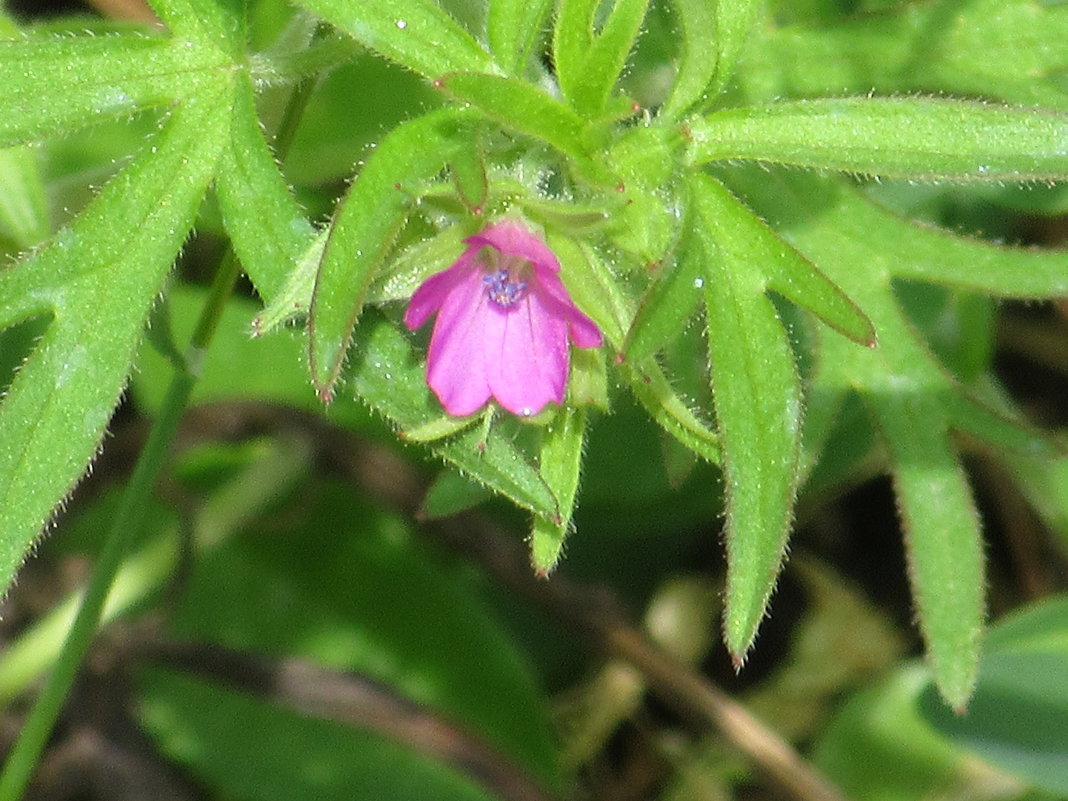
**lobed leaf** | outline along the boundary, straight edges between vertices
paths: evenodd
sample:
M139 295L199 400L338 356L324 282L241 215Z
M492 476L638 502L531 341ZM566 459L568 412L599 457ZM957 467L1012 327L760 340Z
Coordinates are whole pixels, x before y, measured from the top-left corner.
M411 197L402 190L404 185L422 181L441 172L460 141L459 132L468 116L464 112L442 109L398 126L376 148L336 211L319 267L309 318L309 357L313 381L321 397L328 400L341 370L353 332L372 282L407 215Z
M659 366L651 358L639 363L624 362L619 368L627 379L632 392L648 413L663 429L685 447L701 458L713 464L721 464L722 456L719 436L679 397Z
M188 43L197 43L215 48L228 55L234 60L240 60L246 49L246 4L241 0L149 0L149 4L167 26L175 39Z
M706 220L722 248L727 241L731 248L747 252L748 257L766 277L765 286L816 315L825 323L857 343L875 345L875 334L871 322L856 304L807 259L776 234L747 208L720 182L709 178L702 182L703 199L706 204Z
M627 358L636 361L642 361L652 357L681 333L702 301L705 276L703 261L694 250L686 250L673 262L662 267L661 273L643 296L632 325L626 336L623 351Z
M110 34L97 37L30 36L15 40L0 41L0 107L8 111L0 117L0 147L39 141L47 137L71 133L99 119L127 116L146 108L162 106L227 82L232 63L214 48L137 35Z
M978 657L984 612L984 572L979 520L963 469L949 442L947 418L935 395L915 386L905 395L895 392L895 375L883 386L871 386L864 394L884 435L905 536L911 585L928 654L943 695L952 707L962 711L974 689L978 671Z
M712 388L722 449L727 501L726 537L728 558L724 621L727 646L737 665L741 664L756 635L784 557L800 473L801 391L791 346L773 304L765 294L764 276L743 238L727 236L716 217L719 211L718 189L709 177L694 175L689 182L694 213L685 247L694 251L691 257L703 261Z
M35 313L51 313L54 319L29 360L17 374L0 408L0 483L0 586L7 586L26 551L57 504L84 471L96 448L123 386L148 313L192 222L211 177L225 136L229 92L220 92L189 100L177 108L150 146L106 186L80 217L32 257L0 272L0 324L8 325Z
M1027 453L1050 452L1039 435L967 394L934 357L900 307L891 283L894 276L915 269L914 261L956 264L988 262L992 276L999 257L1005 266L1030 262L1045 280L1045 290L1054 291L1064 280L1051 265L1064 264L1065 254L1014 251L960 239L953 245L945 235L917 226L910 226L841 184L812 176L762 173L731 176L746 189L746 197L806 255L865 309L880 339L879 349L861 349L837 337L823 337L820 360L812 380L811 393L831 397L854 390L862 396L886 444L908 538L911 578L922 630L940 691L952 707L964 707L974 685L983 612L983 581L979 523L949 432L962 429L1000 449L1010 446ZM1034 293L1043 288L1041 279L1027 289ZM805 204L819 213L797 214Z
M300 210L264 138L256 112L252 84L245 75L236 80L233 113L227 145L224 149L216 188L225 227L242 265L265 302L273 300L293 272L315 236L315 230Z
M301 0L300 4L345 32L365 46L430 79L435 79L447 73L461 71L493 72L494 66L488 54L469 33L433 0L361 0L357 3L346 0Z
M694 165L720 160L743 159L874 175L934 180L986 181L1057 180L1068 178L1068 114L1021 108L925 98L849 98L786 102L758 107L728 109L691 122L690 134L692 138L691 158Z

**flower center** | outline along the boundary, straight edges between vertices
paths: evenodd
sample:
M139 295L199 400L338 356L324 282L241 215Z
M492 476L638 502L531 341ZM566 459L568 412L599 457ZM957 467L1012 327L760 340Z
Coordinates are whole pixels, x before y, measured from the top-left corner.
M521 277L527 272L528 266L524 260L493 253L488 260L488 271L482 278L486 293L491 302L502 308L511 308L527 295L528 281Z

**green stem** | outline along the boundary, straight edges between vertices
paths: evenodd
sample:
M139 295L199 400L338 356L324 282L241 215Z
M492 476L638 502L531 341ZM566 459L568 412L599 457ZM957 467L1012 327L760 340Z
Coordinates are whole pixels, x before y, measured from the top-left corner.
M76 674L93 639L114 580L132 541L143 524L150 496L165 462L168 450L202 369L203 360L240 272L240 263L231 249L222 259L188 347L183 365L176 368L159 414L154 423L125 490L120 506L93 570L85 595L59 655L34 704L0 774L0 801L18 801L23 795L42 751L51 733ZM277 135L278 157L283 159L314 83L309 80L297 85L292 94Z

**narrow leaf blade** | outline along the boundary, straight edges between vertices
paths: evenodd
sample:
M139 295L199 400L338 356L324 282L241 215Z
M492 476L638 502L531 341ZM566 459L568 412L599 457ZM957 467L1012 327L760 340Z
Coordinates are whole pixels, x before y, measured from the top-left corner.
M355 38L359 43L432 80L454 71L494 71L493 62L476 40L433 0L361 0L355 3L348 0L301 0L301 5Z
M705 292L712 387L723 452L728 504L726 530L728 565L724 627L728 648L737 663L742 663L763 617L783 559L800 471L801 391L791 348L772 302L764 294L763 277L744 251L736 250L733 243L715 239L713 217L718 209L708 179L696 175L690 182L696 215L692 232L695 247L703 250L707 278Z
M456 134L465 114L445 108L401 125L388 135L375 150L337 210L323 254L313 296L309 324L309 355L313 380L321 396L328 399L340 371L352 334L372 281L406 216L410 200L400 187L434 176L443 169L456 142Z
M729 109L692 122L692 163L701 164L716 160L745 159L874 175L934 180L988 181L1061 180L1068 178L1068 115L1040 110L926 98L851 98L785 102L766 106Z

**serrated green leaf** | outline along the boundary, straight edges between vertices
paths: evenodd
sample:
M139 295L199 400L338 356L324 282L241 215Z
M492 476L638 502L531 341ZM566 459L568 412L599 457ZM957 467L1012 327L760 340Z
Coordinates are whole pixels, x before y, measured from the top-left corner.
M9 111L0 117L0 147L39 141L47 137L73 132L98 119L127 116L142 109L166 105L214 85L227 85L232 64L214 48L131 34L112 34L96 37L38 36L0 42L0 73L5 76L0 85L0 107Z
M489 3L487 11L487 40L496 61L507 75L522 76L536 44L542 33L551 4L551 0L505 0Z
M229 140L223 154L216 188L225 227L241 263L266 304L275 298L312 242L315 231L300 210L265 141L256 113L252 84L245 76L236 81L234 106Z
M660 113L671 119L677 119L690 108L703 100L716 73L717 61L717 49L708 46L708 35L716 30L716 14L721 4L710 0L672 0L671 4L678 24L680 43L679 63L671 92Z
M338 208L324 249L313 296L309 321L310 361L313 381L322 397L329 398L340 371L369 288L406 217L411 200L401 187L431 178L442 170L460 139L458 133L468 115L443 108L395 128L376 148Z
M705 204L705 220L720 247L726 247L752 262L766 277L766 287L813 313L825 323L856 342L868 345L875 345L875 333L870 321L857 305L807 259L776 234L737 199L722 183L710 178L702 182L703 200Z
M536 516L533 523L530 543L532 564L539 576L547 576L561 558L565 540L571 528L571 519L581 470L586 421L585 407L560 408L543 433L539 461L540 474L558 501L559 517L551 518Z
M0 408L0 513L0 586L6 587L25 552L56 505L82 473L93 454L123 386L149 310L180 247L214 171L228 115L229 91L183 103L143 153L114 178L79 218L30 259L0 272L0 307L8 312L0 324L7 325L33 312L51 311L55 317L30 359L16 377Z
M749 254L734 238L724 238L715 215L719 213L718 190L708 176L694 176L689 183L694 211L690 247L703 254L711 378L718 427L722 443L727 497L726 539L728 560L724 626L728 649L737 663L742 662L756 635L784 557L800 473L801 391L792 349L774 306L765 294L765 281L759 265L750 261Z
M428 389L425 378L425 359L415 352L406 338L390 323L382 319L378 313L370 313L357 330L351 381L360 398L403 430L416 429L440 418L441 408ZM469 478L505 496L521 507L551 518L560 515L556 498L520 447L494 425L487 433L477 425L461 431L454 436L433 442L432 449L451 462Z
M722 111L691 122L689 131L692 141L691 160L696 165L718 160L743 159L891 177L903 177L927 180L988 181L1059 180L1068 178L1068 153L1063 145L1068 138L1068 115L1040 110L926 98L849 98L797 101Z
M301 0L300 4L345 32L365 46L430 79L436 79L447 73L461 71L491 72L495 69L491 58L472 36L433 0L361 0L357 4L346 0Z
M557 77L563 94L579 112L590 118L598 117L605 108L612 89L620 75L641 28L649 0L613 0L605 11L603 4L586 0L563 0L559 9L555 31L554 52ZM596 29L597 15L606 14L602 24Z

